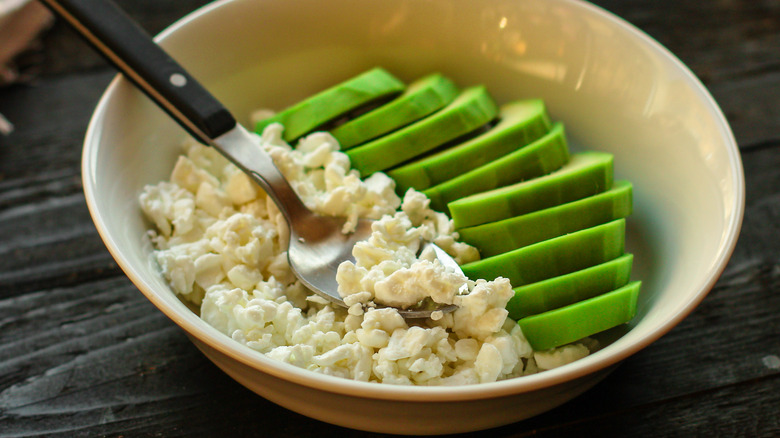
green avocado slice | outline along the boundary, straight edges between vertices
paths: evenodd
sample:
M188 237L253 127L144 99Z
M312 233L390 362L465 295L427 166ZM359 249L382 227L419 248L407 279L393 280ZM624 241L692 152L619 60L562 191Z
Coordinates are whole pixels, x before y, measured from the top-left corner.
M620 257L595 266L527 285L514 288L515 295L508 303L506 308L509 312L509 317L515 320L559 308L606 293L626 285L629 281L633 259L633 254L625 254Z
M617 258L624 253L625 244L625 219L620 219L608 223L544 241L508 252L466 264L460 267L468 278L492 280L498 277L508 278L513 286L517 287L573 272Z
M465 89L447 106L425 118L405 127L362 145L346 151L354 168L364 177L378 171L383 171L420 155L448 142L471 132L487 124L496 117L497 107L483 85Z
M586 151L571 156L571 160L559 170L547 175L504 187L473 195L450 202L448 206L456 229L497 221L576 200L602 192L612 185L613 169L613 155L608 153L592 151Z
M635 316L641 283L636 281L613 291L555 310L524 318L518 321L524 335L534 350L540 351L564 345L595 334L628 322Z
M465 172L488 163L538 139L550 130L551 122L542 100L532 99L513 102L502 106L499 111L499 122L485 133L463 143L389 171L388 175L396 181L398 192L403 193L411 186L418 190L423 190L456 177Z
M272 123L281 123L284 127L283 139L290 142L308 133L314 129L353 110L378 99L387 98L401 93L405 87L404 83L383 69L375 68L325 90L280 112L269 118L258 122L255 127L256 132L261 133L264 128Z
M460 240L478 248L482 257L489 257L545 240L629 216L632 210L632 184L627 181L616 181L610 190L575 201L490 223L459 229Z
M450 103L458 93L458 89L452 81L437 73L426 76L410 84L402 94L391 101L332 130L330 132L340 143L342 151L412 123L440 109Z
M544 175L560 168L569 160L569 153L562 123L555 123L551 131L539 139L504 156L462 174L452 179L429 188L422 192L431 199L431 207L436 210L446 212L448 203L463 197Z

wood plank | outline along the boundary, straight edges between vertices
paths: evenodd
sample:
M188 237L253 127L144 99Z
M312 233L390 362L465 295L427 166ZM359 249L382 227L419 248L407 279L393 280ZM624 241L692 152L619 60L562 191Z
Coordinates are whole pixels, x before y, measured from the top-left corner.
M0 112L15 125L15 131L7 137L0 136L0 182L21 177L32 178L32 184L40 174L69 172L76 175L80 168L82 144L88 122L100 96L115 73L107 68L99 71L81 75L64 76L40 81L34 86L19 85L0 90ZM6 190L25 185L21 182L4 186L0 189ZM80 191L79 183L71 187L75 191Z
M120 271L98 235L88 213L83 194L79 193L45 197L21 205L0 210L0 297L12 297L31 291L57 286L76 284L85 280L119 275Z
M44 50L41 54L41 64L37 67L43 76L59 75L76 72L81 72L97 68L104 68L108 65L94 50L85 50L84 40L59 19L55 24L43 37ZM155 35L186 14L210 2L210 0L117 0L116 2L129 16L135 20L151 35Z
M692 394L658 403L622 408L578 421L566 422L553 422L535 427L526 427L553 415L559 418L566 415L568 410L576 408L567 405L524 423L504 427L480 433L474 436L507 437L554 437L558 438L592 436L609 437L647 437L654 436L677 437L704 436L723 436L776 437L780 432L780 418L777 414L780 403L780 378L774 376L769 378L746 382L740 384Z
M241 431L249 431L245 418L267 421L266 415L290 420L272 425L270 430L282 432L310 427L313 422L262 399L235 383L210 363L188 340L183 332L158 311L124 277L81 284L73 288L60 288L0 301L0 422L4 436L27 436L42 433L64 436L135 432L142 433L224 430L223 418L231 418Z
M777 48L780 41L780 3L773 1L732 1L708 2L705 12L698 0L642 0L627 2L616 0L595 0L593 2L637 26L668 48L700 76L705 84L728 81L745 76L755 76L770 70L776 72L780 64L777 55Z
M780 140L780 105L776 105L780 100L780 67L777 71L754 77L747 77L737 80L710 85L710 91L725 114L741 150L747 149L759 145L770 145Z
M320 423L279 407L243 389L206 360L179 329L150 304L118 270L91 226L78 179L81 143L89 115L113 73L68 30L58 24L46 38L48 63L36 85L0 89L0 111L17 124L17 133L0 140L0 436L192 435L281 436L376 436ZM748 190L744 224L738 245L722 278L701 305L669 334L628 360L600 385L562 407L527 421L481 433L475 436L702 436L778 436L780 323L775 314L780 307L780 141L780 68L777 56L780 2L710 2L704 10L696 0L643 0L632 2L600 0L599 4L637 24L677 54L703 80L723 108L742 148ZM122 0L121 4L154 32L205 0Z
M88 120L102 91L115 73L106 69L88 74L58 77L40 81L37 86L16 86L0 91L0 111L15 122L16 131L6 138L0 137L0 297L8 297L57 285L76 284L80 281L117 275L119 271L96 232L85 204L80 177L81 147Z

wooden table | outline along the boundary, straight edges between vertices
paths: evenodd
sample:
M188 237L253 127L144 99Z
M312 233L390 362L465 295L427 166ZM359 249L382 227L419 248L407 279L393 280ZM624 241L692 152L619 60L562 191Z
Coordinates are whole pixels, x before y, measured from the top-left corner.
M367 434L315 421L274 405L233 382L195 349L181 330L158 311L128 281L104 247L89 217L82 191L79 168L82 137L93 108L114 72L60 22L45 36L42 71L34 83L0 89L0 111L16 125L16 132L0 140L0 436L254 436L363 436ZM741 149L747 184L746 211L740 241L722 277L703 303L672 332L628 360L596 388L555 410L526 421L477 434L481 436L780 436L780 117L780 2L745 0L702 2L695 0L601 0L599 4L643 29L683 60L705 83L728 116ZM119 3L152 33L202 4L204 0L126 0Z

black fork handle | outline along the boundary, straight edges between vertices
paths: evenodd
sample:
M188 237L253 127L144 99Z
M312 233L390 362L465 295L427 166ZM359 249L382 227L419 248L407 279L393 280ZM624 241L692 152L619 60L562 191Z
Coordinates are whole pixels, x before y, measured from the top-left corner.
M234 128L237 122L227 109L169 55L153 41L151 37L116 5L111 0L40 0L49 8L64 19L128 78L197 139L205 144Z

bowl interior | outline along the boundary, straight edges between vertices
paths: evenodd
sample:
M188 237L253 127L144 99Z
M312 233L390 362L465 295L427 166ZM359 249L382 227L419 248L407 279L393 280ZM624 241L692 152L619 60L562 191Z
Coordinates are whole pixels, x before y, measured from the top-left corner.
M456 0L446 2L335 0L325 3L303 0L233 1L215 3L165 32L161 43L243 122L254 108L280 108L370 67L382 66L407 81L438 70L463 86L483 83L500 104L522 98L543 97L553 118L564 122L572 148L608 151L615 155L615 176L634 182L634 212L628 222L628 251L635 253L633 278L643 280L639 311L631 327L604 335L612 345L586 359L550 373L584 372L611 364L654 340L688 313L708 291L731 252L741 220L743 196L741 166L732 136L719 110L698 81L665 50L629 26L592 6L570 1ZM148 257L152 247L143 236L148 228L136 200L144 185L167 179L186 133L125 81L115 82L95 113L85 145L84 170L85 190L95 222L112 253L129 276L157 306L196 337L215 339L213 332L174 297ZM243 347L230 345L220 347L234 352Z

